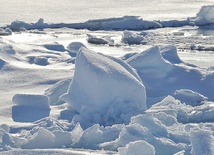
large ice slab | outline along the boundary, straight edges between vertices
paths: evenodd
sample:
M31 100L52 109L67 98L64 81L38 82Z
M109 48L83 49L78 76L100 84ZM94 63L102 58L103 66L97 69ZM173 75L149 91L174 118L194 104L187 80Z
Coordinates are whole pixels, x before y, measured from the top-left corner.
M87 119L91 117L93 121L100 122L101 124L104 119L107 123L110 119L117 120L122 119L123 115L127 115L131 112L135 110L142 110L142 111L146 109L146 93L145 88L142 82L136 72L127 64L121 60L116 58L99 54L85 48L81 48L77 55L76 61L75 72L72 83L70 85L67 93L61 98L69 103L70 108L74 110L80 114L80 116L85 115L90 115Z

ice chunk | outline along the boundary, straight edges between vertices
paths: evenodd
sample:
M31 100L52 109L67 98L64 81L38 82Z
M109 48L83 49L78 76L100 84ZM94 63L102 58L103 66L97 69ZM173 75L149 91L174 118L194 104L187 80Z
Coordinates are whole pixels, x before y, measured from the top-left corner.
M44 20L43 19L39 19L36 23L27 23L23 21L17 21L19 20L14 21L9 25L8 26L11 30L20 31L20 30L29 29L41 29L49 26L47 25L49 24L44 23Z
M51 105L58 104L62 103L64 102L60 100L60 96L65 93L67 92L69 84L70 84L71 80L72 79L65 79L67 80L63 80L58 82L48 89L46 90L44 94L47 96L48 96L50 106Z
M174 64L178 64L182 62L179 57L177 53L177 50L175 46L169 45L170 46L165 46L160 49L161 54L163 58L167 60L171 63Z
M9 133L10 127L6 124L0 124L0 130L2 130L7 133Z
M202 6L200 10L197 14L196 17L196 21L194 21L198 24L196 25L200 25L213 24L214 22L214 16L213 18L214 14L214 5L209 5L205 6Z
M209 131L201 129L192 129L190 135L191 133L191 138L192 150L194 155L210 155L214 154L214 142L213 144L214 139L212 135L211 131Z
M72 42L67 46L67 50L69 51L70 56L75 57L77 53L81 47L85 47L86 49L86 47L83 43L79 42Z
M133 124L138 123L142 126L145 127L147 127L152 134L156 136L166 136L167 134L167 130L165 125L161 123L158 119L153 116L148 114L146 115L145 115L139 114L141 115L133 116L131 119L131 123L129 124Z
M96 53L85 48L81 48L77 55L76 65L75 68L75 72L72 83L70 84L68 92L61 98L69 103L70 108L76 110L80 115L86 114L90 116L84 118L87 119L95 118L95 114L96 116L101 116L105 114L107 109L111 108L111 104L118 99L122 100L124 103L129 104L129 110L133 109L144 110L146 109L146 95L145 88L139 77L131 67L120 59L114 58ZM122 111L121 107L115 110ZM104 118L101 118L100 124ZM120 114L120 119L123 114ZM109 119L105 117L106 121ZM95 119L98 120L98 117Z
M113 44L114 43L114 39L113 41L110 37L102 36L104 37L99 37L91 35L88 34L88 38L87 41L92 44Z
M134 68L141 72L147 73L147 74L152 76L153 78L156 77L162 77L166 76L168 72L172 69L172 65L166 60L164 60L160 53L160 51L158 46L154 46L141 53L135 55L127 59L126 62L132 66Z
M142 35L132 32L128 31L124 31L123 33L122 40L123 43L131 45L134 44L142 44L146 43L146 38Z
M118 149L119 155L143 155L141 154L146 155L155 155L155 148L150 144L145 141L141 140L133 142L130 142L130 143L125 146L127 147L121 147Z
M79 142L80 139L83 133L83 129L81 127L79 123L77 123L75 127L71 132L71 135L72 141L74 144Z
M44 109L50 109L48 102L48 100L47 96L34 94L18 94L14 95L14 96L12 100L14 102L12 103L18 106L29 106L36 107Z
M3 35L3 36L6 35L12 35L12 30L9 28L5 28L7 29L0 28L0 36Z
M51 50L63 52L65 51L65 49L63 45L58 43L55 43L51 44L45 44L43 45L46 49Z
M191 90L185 89L179 89L181 90L176 90L174 94L174 96L175 98L180 100L180 101L190 105L195 106L202 104L201 102L207 100L208 98L198 93Z
M49 58L43 57L35 57L34 62L36 65L45 66L47 66L49 64L48 59Z
M14 121L29 122L33 121L49 116L50 108L48 103L48 97L43 95L29 94L17 94L12 98L14 106L12 108L12 117Z
M54 142L53 146L56 148L64 147L68 147L70 146L72 142L71 133L70 133L66 131L53 131L55 132L51 132L53 133L55 137L54 138Z
M55 135L51 132L46 129L41 127L41 128L38 129L38 132L37 132L29 139L28 140L26 143L21 146L22 148L27 149L31 149L40 148L44 149L45 148L49 148L53 147L54 139L55 139Z

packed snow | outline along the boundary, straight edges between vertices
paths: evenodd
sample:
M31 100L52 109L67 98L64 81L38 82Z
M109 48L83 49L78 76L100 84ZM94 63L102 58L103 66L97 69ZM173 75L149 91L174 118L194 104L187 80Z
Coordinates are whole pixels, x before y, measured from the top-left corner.
M186 17L186 19L154 20L145 20L139 16L129 16L89 20L85 22L73 23L46 23L41 17L36 24L17 20L6 26L0 28L0 82L1 86L0 111L0 154L84 154L155 155L214 155L214 98L213 94L214 86L214 61L213 57L214 41L212 34L204 35L206 30L213 31L213 19L214 9L213 5L202 6L195 17ZM198 36L199 30L203 32Z

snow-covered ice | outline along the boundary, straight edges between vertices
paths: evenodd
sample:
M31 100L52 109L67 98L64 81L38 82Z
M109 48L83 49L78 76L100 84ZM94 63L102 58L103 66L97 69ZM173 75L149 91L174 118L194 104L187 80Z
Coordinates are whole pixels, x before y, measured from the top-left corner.
M64 19L63 23L50 23L40 18L37 22L17 20L0 28L0 116L0 154L105 154L136 155L140 154L157 155L214 155L214 98L213 94L214 84L214 61L213 56L214 46L214 38L212 34L214 22L212 16L214 12L212 1L197 1L185 2L185 8L181 5L184 1L162 1L168 5L157 4L156 0L152 2L146 1L147 14L151 15L157 11L158 13L168 11L155 18L145 18L136 14L132 15L129 13L119 12L118 16L108 17L109 14L90 19L83 21L71 23ZM195 16L184 16L180 12L179 18L172 18L175 14L171 9L178 10L178 5L183 12L188 10L193 12L198 7ZM121 6L132 6L136 3L129 0L129 4L121 4ZM107 8L111 2L103 2ZM171 16L162 18L166 14ZM139 11L136 5L134 10ZM132 8L125 10L129 12ZM121 1L116 1L115 5ZM157 7L162 5L162 9Z
M146 93L145 88L142 82L136 72L127 64L119 59L104 55L95 53L94 51L88 50L85 48L81 48L77 55L75 66L75 71L73 79L69 87L67 94L63 95L61 99L69 103L71 109L77 112L80 116L79 121L83 119L85 123L86 118L89 122L93 122L99 123L104 125L109 122L115 123L123 121L127 123L126 116L129 112L133 111L142 110L142 111L146 109ZM117 109L120 108L120 111Z

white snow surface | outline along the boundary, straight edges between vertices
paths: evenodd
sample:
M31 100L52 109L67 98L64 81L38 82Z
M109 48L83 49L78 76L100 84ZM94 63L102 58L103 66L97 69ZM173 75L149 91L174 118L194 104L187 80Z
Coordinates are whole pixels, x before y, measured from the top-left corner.
M195 17L175 18L165 20L145 20L137 15L118 17L98 18L79 23L46 23L41 19L35 23L20 21L14 21L9 25L0 29L0 130L0 154L115 154L126 155L130 154L183 155L214 155L214 98L213 94L214 84L214 61L213 57L214 39L212 35L213 27L213 5L201 6L205 1L170 1L166 0L164 4L170 4L164 7L156 1L152 2L146 1L147 11L153 8L160 12L166 9L165 15L169 15L169 8L177 9L184 12L188 10L193 11L198 5L198 12ZM128 4L122 4L127 6L139 5L133 9L142 10L142 3L129 2ZM0 7L7 6L5 1ZM108 9L108 2L103 2ZM116 5L113 9L121 10ZM172 17L176 14L171 11ZM207 4L213 1L206 1ZM162 10L156 6L161 6ZM181 4L185 4L183 8Z

